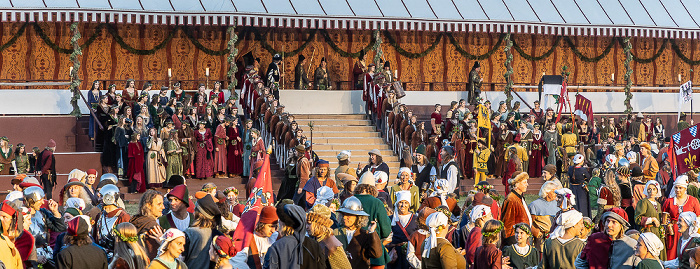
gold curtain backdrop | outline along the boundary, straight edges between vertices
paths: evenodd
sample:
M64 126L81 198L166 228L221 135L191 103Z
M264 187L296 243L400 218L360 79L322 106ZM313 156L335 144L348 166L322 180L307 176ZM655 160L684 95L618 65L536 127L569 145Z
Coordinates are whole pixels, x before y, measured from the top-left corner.
M229 38L225 27L213 26L189 27L193 40L181 29L160 49L154 47L169 38L174 26L130 24L113 25L117 35L131 48L147 51L136 53L124 48L104 26L90 44L82 49L82 64L78 74L83 81L103 80L116 81L129 79L159 81L167 81L167 68L172 68L173 80L188 81L185 87L194 87L197 82L205 82L205 67L210 69L210 79L227 81L226 74L228 69L226 47ZM542 74L560 74L562 66L570 67L570 85L607 85L624 86L624 54L619 42L614 37L570 36L571 41L583 56L593 58L604 53L610 42L614 42L608 54L598 61L583 61L568 44L554 36L515 34L511 38L528 57L539 57L557 45L549 56L540 60L527 59L513 49L514 84L537 85ZM386 31L382 34L384 59L390 61L392 70L398 70L399 79L407 83L407 90L430 90L426 83L433 83L433 90L464 90L464 84L449 84L449 82L466 82L468 73L475 60L470 60L442 33L418 31L391 31L392 43L386 38ZM25 23L0 23L0 45L10 42L0 53L0 80L6 81L67 80L70 65L69 54L59 50L71 48L69 23L37 23L43 33L38 32L32 22L12 44L12 40ZM640 59L651 58L660 53L651 63L632 61L632 84L642 86L678 86L678 73L684 81L697 77L691 66L678 55L678 51L691 60L699 58L700 42L688 39L676 39L677 52L662 38L632 38L632 53ZM303 29L256 29L265 40L256 40L254 32L239 28L238 59L249 51L262 59L261 69L266 69L273 56L268 49L291 52L303 45L313 30ZM487 58L480 61L484 82L496 84L495 90L502 89L505 57L500 33L451 33L461 49L472 55L482 55L490 51L496 43L501 45ZM302 52L315 68L319 64L322 57L326 57L332 81L351 81L355 58L341 56L320 34L316 34ZM358 52L373 41L372 31L348 30L327 30L329 37L339 50L352 53ZM297 55L286 54L284 67L286 88L292 88ZM100 28L100 24L83 23L79 25L82 38L78 43L83 44ZM423 53L442 35L433 51L408 58L405 53ZM195 46L193 38L205 48L220 53L208 53ZM42 38L42 34L53 43L53 48ZM372 59L374 52L369 50L367 59ZM86 89L90 83L82 83L81 88ZM611 82L611 73L615 73L615 81ZM398 51L393 45L399 46L404 52ZM118 89L124 88L120 81ZM493 89L487 85L484 90Z

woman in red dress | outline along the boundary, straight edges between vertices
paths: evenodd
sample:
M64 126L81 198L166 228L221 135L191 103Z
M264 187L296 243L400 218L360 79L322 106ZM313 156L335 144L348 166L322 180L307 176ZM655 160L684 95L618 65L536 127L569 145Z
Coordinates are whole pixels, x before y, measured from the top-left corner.
M142 193L146 191L145 175L144 168L144 150L143 146L140 141L140 133L134 132L131 137L131 141L128 145L128 157L129 159L128 164L127 177L130 183L129 189L129 193L133 193L137 192Z
M673 234L667 233L666 240L667 260L672 260L677 258L677 250L679 238L681 236L678 231L678 226L677 224L680 213L691 211L696 214L700 214L700 204L696 198L687 194L688 178L686 175L681 175L675 180L673 188L671 192L670 198L665 201L662 207L662 211L670 214L670 218L672 223L669 227L669 229L673 229Z
M216 81L215 83L214 81L214 89L210 92L209 96L209 100L214 102L215 100L218 105L222 105L225 103L224 94L221 90L221 83L220 81Z
M439 127L442 123L441 109L441 105L436 103L434 112L431 115L431 135L434 134L438 134L439 132Z
M260 137L260 133L257 129L253 128L251 131L252 145L250 161L251 165L252 165L259 160L262 160L266 151L263 140ZM253 169L250 170L253 171Z
M213 176L213 158L212 153L213 149L212 138L212 134L210 129L206 127L206 122L201 118L198 124L198 129L194 133L196 141L195 142L196 151L195 162L195 177L200 179L204 179Z
M225 120L220 124L216 127L214 142L215 142L214 167L214 173L218 178L222 178L226 177L227 173L227 147L228 137L226 131L229 121Z
M522 162L517 155L517 150L515 147L511 147L508 149L509 159L502 179L502 183L504 186L508 186L508 180L511 179L515 175L517 175L523 171L522 166ZM510 192L510 188L506 187L505 190L507 196Z
M132 79L128 79L126 83L125 89L122 92L122 97L125 103L129 106L133 106L133 103L138 102L139 93L137 89L135 87L135 81Z
M230 118L231 122L229 124L226 131L226 135L228 136L229 140L227 144L227 161L228 171L231 178L235 175L241 175L243 171L243 159L242 161L243 146L242 139L239 132L238 123L238 118L234 116Z
M549 155L548 149L546 145L543 137L543 133L540 131L540 127L539 123L535 123L534 126L533 137L532 135L533 140L531 143L531 149L529 166L528 170L530 177L540 177L542 174L542 170L544 166L545 160Z

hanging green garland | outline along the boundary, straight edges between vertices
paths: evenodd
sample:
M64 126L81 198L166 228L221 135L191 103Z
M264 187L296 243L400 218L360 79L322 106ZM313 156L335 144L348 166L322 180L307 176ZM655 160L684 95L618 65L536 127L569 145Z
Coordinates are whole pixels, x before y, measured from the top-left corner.
M228 47L222 50L212 50L206 47L196 39L192 33L192 32L191 28L184 26L182 26L182 30L195 47L197 48L203 52L209 55L215 56L219 56L224 55L229 53L229 49Z
M73 22L70 27L70 29L73 34L70 40L73 50L69 57L70 61L73 63L73 67L70 73L71 81L70 88L73 94L71 98L70 102L74 110L69 114L76 117L82 117L80 109L78 105L78 101L80 98L80 92L79 88L82 81L79 79L80 61L79 57L83 54L78 41L81 37L81 35L79 31L78 22Z
M269 30L263 34L256 28L250 27L255 36L255 40L259 41L263 48L267 50L271 54L282 54L286 57L292 57L303 51L314 39L317 31L314 29L308 29L309 34L307 38L301 46L294 50L288 52L286 51L279 51L273 48L267 41L267 37L270 31Z
M389 31L385 30L384 35L387 39L390 45L401 55L408 58L413 59L421 58L432 52L437 46L440 42L442 38L442 34L438 34L435 39L433 43L424 51L419 53L415 53L409 52L400 47L400 44L398 44Z
M514 72L512 67L513 55L511 49L513 47L513 43L511 40L511 34L507 33L504 38L505 42L505 46L503 50L506 54L506 58L504 64L506 70L503 76L505 78L506 84L504 88L504 91L506 95L506 99L505 101L508 109L511 110L511 103L513 98L512 95L512 88L513 86L512 75Z
M19 37L23 35L28 23L24 23L26 24L23 24L7 43L0 45L0 51L1 51L13 45L17 41Z
M585 62L597 62L601 60L607 56L611 50L614 45L614 36L611 40L608 45L600 55L590 58L582 54L576 47L570 37L566 36L565 35L564 39L567 44L571 49L574 54L581 60Z
M379 30L374 30L373 35L375 40L375 44L373 48L375 52L374 61L376 68L376 70L383 70L383 61L381 61L383 56L383 51L381 46L382 42L382 39Z
M331 49L337 53L342 57L357 58L359 57L361 52L365 53L371 50L374 46L376 42L376 39L372 38L368 44L361 50L357 52L348 52L341 49L338 45L334 43L332 39L328 33L325 29L320 29L322 30L319 30L326 43L331 47Z
M678 55L681 60L690 65L693 66L700 64L700 60L695 61L689 58L683 54L680 48L676 43L675 40L670 40L671 46L671 47L676 54Z
M625 113L631 113L632 111L631 100L633 96L631 92L631 88L632 84L631 77L633 71L631 65L633 59L631 51L632 50L632 46L630 41L630 37L625 37L624 42L625 46L623 47L623 51L625 55L624 65L626 71L624 75L625 84L625 88L624 88L626 96L624 103L626 107Z
M64 54L69 54L73 53L74 48L66 49L62 48L57 44L52 41L49 36L48 37L38 23L33 23L33 28L36 33L42 40L48 46L54 50ZM80 45L80 49L84 49L88 47L102 34L102 30L107 24L98 24L95 28L93 34L88 38L84 44Z
M560 36L556 36L556 38L554 42L548 51L543 54L539 56L534 56L526 54L526 52L514 41L516 40L511 40L512 44L513 42L513 47L519 55L527 60L532 61L539 61L545 59L551 55L559 45L560 42L562 37Z
M228 42L227 47L228 51L230 52L227 58L227 61L229 65L229 70L226 75L230 78L230 82L228 86L228 90L230 91L230 95L232 99L236 100L239 98L235 91L235 88L238 82L235 75L238 71L237 66L235 62L235 59L239 51L236 47L236 44L238 40L238 37L235 32L235 27L231 26L228 29L230 38Z
M668 39L664 39L661 46L653 56L649 58L640 58L632 54L632 57L635 62L642 63L650 63L656 60L665 50L669 41ZM617 38L619 45L624 48L625 46L623 38ZM679 56L685 56L680 53Z
M446 34L450 42L460 54L470 60L483 60L488 58L494 53L495 53L500 46L504 38L504 34L499 35L499 39L497 42L489 51L484 54L480 55L473 55L468 52L462 48L454 37L451 33L448 32L444 34Z
M176 26L171 29L167 36L162 42L155 46L151 49L137 49L132 47L126 43L118 33L116 26L110 24L107 27L108 32L112 35L116 42L124 49L135 55L152 55L157 51L165 47L175 35L179 27Z

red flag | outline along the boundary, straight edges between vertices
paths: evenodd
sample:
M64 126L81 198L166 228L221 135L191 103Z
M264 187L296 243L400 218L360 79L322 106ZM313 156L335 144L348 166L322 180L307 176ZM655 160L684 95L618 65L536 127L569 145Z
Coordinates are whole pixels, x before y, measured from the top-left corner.
M565 80L563 80L562 85L561 91L559 97L558 103L559 107L558 110L558 114L555 123L558 123L560 119L562 110L564 107L565 100L565 96L567 93L567 88L566 90L567 84Z
M244 211L233 235L234 250L234 254L246 247L248 247L253 236L254 230L260 214L261 209L265 206L274 206L274 200L271 179L269 154L264 154L263 164L257 177L255 184L245 205Z
M585 121L588 121L593 118L593 115L592 104L590 100L586 98L579 94L576 97L575 110L574 114L579 116L579 117Z
M675 174L682 174L694 169L700 167L700 159L696 156L700 155L700 138L698 135L698 127L700 123L672 135L671 144L670 142L669 154L671 157L671 163L672 169L675 165Z

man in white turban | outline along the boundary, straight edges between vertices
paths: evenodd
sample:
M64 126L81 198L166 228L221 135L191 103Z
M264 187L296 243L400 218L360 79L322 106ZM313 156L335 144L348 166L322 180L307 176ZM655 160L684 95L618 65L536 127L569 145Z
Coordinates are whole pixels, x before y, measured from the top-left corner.
M553 232L550 234L550 238L555 239L564 236L567 230L575 226L582 226L583 222L583 214L575 210L570 210L560 214L556 220L557 225Z
M662 266L662 262L659 260L659 256L664 249L664 244L655 234L650 232L646 232L639 235L639 243L636 251L636 255L643 260L638 264L637 264L636 268L655 268L659 266Z

